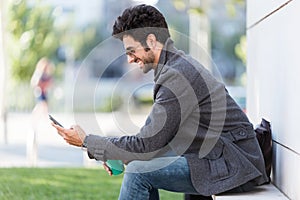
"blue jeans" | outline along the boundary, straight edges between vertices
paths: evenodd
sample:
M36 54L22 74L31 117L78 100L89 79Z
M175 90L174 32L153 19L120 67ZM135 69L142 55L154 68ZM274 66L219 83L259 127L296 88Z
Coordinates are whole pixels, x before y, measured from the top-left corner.
M158 189L161 189L176 192L186 193L193 194L197 194L197 192L193 186L190 178L190 174L189 167L185 158L183 157L165 157L161 158L156 158L152 160L148 161L131 161L126 168L122 185L119 197L119 200L159 200L159 196Z

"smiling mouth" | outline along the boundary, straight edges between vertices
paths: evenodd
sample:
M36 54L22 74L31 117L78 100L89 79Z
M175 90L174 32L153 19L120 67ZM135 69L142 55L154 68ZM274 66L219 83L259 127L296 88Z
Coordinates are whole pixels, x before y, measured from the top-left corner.
M144 64L141 59L137 58L133 61L136 63L137 63L141 68Z

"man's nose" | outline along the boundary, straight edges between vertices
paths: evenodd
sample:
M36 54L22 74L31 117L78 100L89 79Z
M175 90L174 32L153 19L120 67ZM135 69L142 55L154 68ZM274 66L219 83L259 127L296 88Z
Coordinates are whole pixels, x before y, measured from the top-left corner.
M134 62L135 62L135 56L133 55L127 55L127 60L129 64L130 62L130 64Z

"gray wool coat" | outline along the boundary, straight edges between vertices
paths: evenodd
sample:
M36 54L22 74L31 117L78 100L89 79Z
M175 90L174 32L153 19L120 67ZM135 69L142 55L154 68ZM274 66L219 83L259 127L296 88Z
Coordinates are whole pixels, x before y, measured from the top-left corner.
M98 160L116 159L129 161L136 160L149 160L153 158L171 155L184 156L187 160L190 170L190 174L193 185L200 194L207 195L217 194L231 189L250 181L258 185L268 181L265 173L263 157L252 126L247 117L228 93L223 84L219 82L197 61L175 48L171 39L168 39L160 56L159 64L155 71L154 102L151 112L139 133L133 136L111 137L105 137L94 135L87 136L86 140L89 157Z

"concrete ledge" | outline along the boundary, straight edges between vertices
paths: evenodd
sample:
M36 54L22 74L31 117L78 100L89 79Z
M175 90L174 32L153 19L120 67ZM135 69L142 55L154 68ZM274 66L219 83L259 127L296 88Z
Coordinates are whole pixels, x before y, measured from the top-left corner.
M254 190L250 192L244 193L231 193L233 194L227 193L229 194L216 195L214 196L214 200L288 200L288 198L282 193L273 185L271 184L266 184L268 185L263 185L258 187Z

